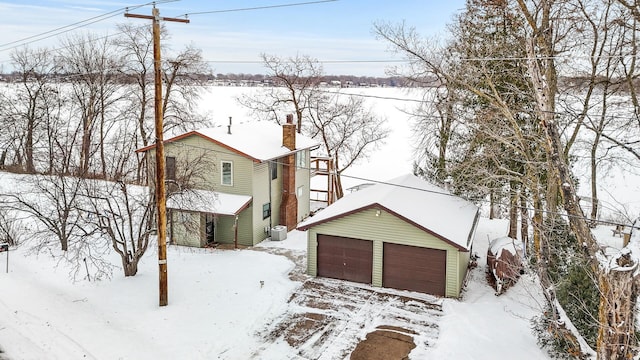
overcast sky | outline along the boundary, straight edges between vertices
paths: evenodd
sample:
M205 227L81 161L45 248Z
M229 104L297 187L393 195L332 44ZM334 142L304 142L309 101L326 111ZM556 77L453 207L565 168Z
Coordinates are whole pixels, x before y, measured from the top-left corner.
M398 59L388 52L386 43L376 39L372 32L373 24L380 21L395 23L405 21L407 25L415 27L424 37L443 37L446 25L464 5L464 0L347 0L248 10L253 8L313 2L315 0L255 0L213 1L181 0L164 2L160 0L157 5L163 17L177 17L188 13L191 24L165 23L172 37L162 45L176 50L190 44L202 49L205 59L210 62L214 73L265 73L259 61L260 53L282 56L308 55L322 61L356 61L324 64L325 73L382 76L388 63L364 63L359 61ZM125 18L119 10L132 6L131 13L150 15L152 6L132 8L144 3L113 0L62 0L40 1L18 0L0 1L0 12L3 16L0 26L0 65L4 71L10 70L9 57L12 48L27 43L31 47L58 47L62 34L46 39L28 38L92 18L103 19L106 13L113 16L73 31L90 31L99 35L116 34L116 23L129 22L142 25L146 20Z

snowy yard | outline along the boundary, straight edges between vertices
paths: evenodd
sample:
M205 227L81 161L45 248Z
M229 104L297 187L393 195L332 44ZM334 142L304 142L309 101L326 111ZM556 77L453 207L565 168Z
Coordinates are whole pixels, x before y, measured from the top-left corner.
M0 345L7 359L177 359L346 359L358 343L379 326L396 326L415 332L414 341L417 346L409 355L414 359L486 359L507 358L517 353L519 359L539 359L547 357L538 347L530 329L530 318L539 312L535 285L526 276L503 296L497 298L485 278L486 238L504 234L506 222L482 220L478 231L475 250L481 257L460 300L435 298L422 294L378 288L327 279L312 279L304 274L305 233L294 231L282 242L266 241L254 249L234 250L195 249L170 246L169 251L169 306L161 308L157 306L158 288L156 255L152 249L143 259L138 276L129 279L116 272L112 279L99 282L80 281L72 284L64 267L56 267L51 255L28 255L24 246L10 253L9 273L0 272ZM506 346L498 346L496 338L509 339ZM5 254L0 255L0 266L4 270Z
M506 235L507 221L481 219L473 251L479 255L478 266L471 271L468 283L459 300L435 298L422 294L377 288L327 279L313 279L306 275L306 233L292 231L284 242L266 241L254 248L241 250L201 249L170 246L168 252L169 306L158 307L158 272L156 246L151 246L141 261L138 275L126 279L117 269L111 279L96 282L81 278L76 282L69 281L69 269L50 253L43 252L37 256L29 252L29 241L9 253L9 272L5 273L6 253L0 253L0 359L240 359L348 359L354 348L370 333L382 326L397 327L411 332L416 346L410 353L411 359L531 359L547 359L547 355L537 347L530 320L541 312L539 289L528 273L503 295L496 297L485 276L488 240ZM375 99L376 112L387 116L392 132L385 145L369 160L359 164L345 173L345 188L370 180L382 180L411 172L413 126L401 109L407 109L406 103L395 101L394 97L416 97L399 89L367 89L368 94L390 99ZM239 122L248 117L234 104L233 97L255 90L240 88L213 88L204 101L213 119L224 125L231 114ZM612 176L602 180L612 198L624 199L632 214L640 203L637 176L629 176L623 181ZM614 253L623 240L612 236L611 229L605 227L595 235L606 240ZM1 173L12 178L0 179L0 189L16 187L20 177ZM109 260L116 266L119 259L115 256Z

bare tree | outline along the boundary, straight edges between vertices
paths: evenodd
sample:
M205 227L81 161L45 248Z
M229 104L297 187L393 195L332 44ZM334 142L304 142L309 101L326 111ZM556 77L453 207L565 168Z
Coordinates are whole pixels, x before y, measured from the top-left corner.
M403 23L396 25L381 23L375 25L376 34L391 45L392 50L406 57L409 66L394 69L394 74L404 74L409 81L432 85L425 89L425 102L417 111L419 144L424 153L418 153L418 172L441 183L448 177L452 176L456 192L470 199L478 200L488 197L490 201L491 216L495 216L497 204L506 202L510 220L510 234L516 237L519 214L518 199L539 191L540 172L542 156L533 144L540 141L532 110L533 99L529 92L529 82L526 77L526 68L522 62L507 58L521 58L524 52L519 21L512 6L505 2L468 1L466 10L459 15L450 27L454 38L443 45L436 41L422 39L415 30ZM521 217L521 227L526 229L528 217ZM484 60L489 56L500 61Z
M584 258L597 278L600 295L600 315L597 348L601 358L616 358L629 355L636 344L632 338L620 333L633 334L633 306L636 297L631 272L609 274L596 260L604 257L590 231L576 196L575 184L570 169L570 160L566 155L584 122L559 115L556 109L556 98L559 93L557 55L584 40L570 35L585 30L576 17L587 12L581 10L579 1L519 1L515 4L501 1L470 1L466 4L476 6L471 18L462 22L461 33L454 33L456 39L467 39L468 43L457 43L453 53L447 53L458 67L454 70L431 56L433 48L420 41L412 30L403 27L380 26L376 29L379 35L410 60L410 70L418 70L413 74L425 78L424 74L442 74L446 84L467 93L464 98L464 110L472 114L460 117L473 120L460 129L470 135L460 170L476 168L481 178L493 178L509 185L511 211L513 215L526 194L530 194L535 209L533 218L534 246L538 271L548 303L554 314L551 319L558 319L562 309L553 291L553 284L546 265L553 253L553 234L545 232L546 224L558 224L565 221L558 216L558 200L562 199L562 210L567 214L575 242L581 248L575 261ZM498 37L501 28L494 21L501 18L520 23L510 32L516 41L505 48L495 47L503 38ZM476 19L489 25L490 32L486 34L472 32L473 28L468 26ZM507 17L491 16L485 19L483 11L493 7L506 11ZM633 266L633 260L626 254L615 260L620 267ZM582 335L574 333L581 352L590 354L589 346L579 341ZM612 329L612 318L623 319L624 329ZM593 76L601 76L603 65L597 62ZM568 144L563 144L563 130L570 130ZM624 294L631 294L630 299L619 298ZM517 195L519 184L526 187ZM607 47L615 43L603 40ZM601 42L594 49L596 56ZM603 314L614 314L605 319Z
M149 27L141 27L127 24L117 26L122 34L114 42L123 58L124 64L120 74L130 85L126 92L126 102L123 113L123 117L136 119L136 147L140 148L149 145L152 141L154 95L152 34ZM174 55L163 53L163 77L164 81L163 102L164 130L168 132L175 131L185 131L208 125L208 121L197 113L195 107L197 103L203 82L202 78L194 75L210 72L208 66L202 58L201 51L190 46ZM144 178L143 173L146 169L145 159L138 153L136 178L140 180ZM168 35L163 27L161 33L161 40L167 40ZM169 47L164 45L162 50L166 51Z
M2 207L28 219L35 224L29 229L25 229L29 235L29 239L22 242L38 253L47 253L60 261L69 265L70 277L75 280L81 277L103 278L110 275L112 267L107 257L108 249L108 243L96 236L96 232L86 226L85 212L83 212L85 179L58 175L33 175L25 176L19 192L0 194Z
M63 42L63 49L57 60L59 71L66 75L71 84L71 94L78 113L81 141L78 174L85 176L90 172L90 159L95 152L99 153L100 164L97 170L103 177L107 176L105 145L111 123L108 113L112 107L118 100L118 91L120 86L115 75L120 67L119 59L114 47L110 43L107 38L99 38L95 35L87 34L88 35L69 36ZM97 146L93 146L93 142L97 142ZM97 135L99 139L93 139Z
M128 94L127 101L127 105L124 116L136 118L137 132L138 137L135 141L143 146L148 146L150 137L149 120L153 115L153 44L152 35L148 27L133 26L132 24L119 24L118 29L123 35L115 39L114 43L122 55L124 62L121 75L128 83L133 83Z
M1 194L6 206L14 210L22 211L28 214L41 225L37 235L40 239L38 247L45 247L51 245L51 239L57 242L61 251L67 251L71 242L78 238L82 232L80 221L80 214L78 210L78 199L81 192L82 182L80 178L74 177L67 177L60 175L35 175L27 180L29 185L28 190L20 193Z
M88 208L84 210L89 214L88 221L89 226L94 228L95 232L107 237L113 249L120 257L125 277L137 275L139 261L145 253L148 247L151 235L154 230L153 226L154 212L154 202L144 188L131 186L121 181L112 183L95 181L87 183L86 195L88 199Z
M600 299L598 325L597 354L599 359L623 359L632 357L636 345L634 312L637 296L637 279L633 272L623 270L637 266L637 262L631 256L631 252L623 253L608 265L601 263L599 259L606 258L592 234L583 213L576 195L575 187L564 151L556 117L555 97L558 92L557 77L557 68L555 63L558 41L558 30L562 25L554 15L566 5L544 0L536 3L528 3L523 0L518 0L518 4L527 22L531 35L528 45L528 64L530 75L536 91L536 101L547 144L545 148L560 186L564 208L569 217L569 222L578 244L582 244L584 250L588 256L590 266L597 277ZM611 264L617 269L610 269Z
M174 130L181 131L192 130L192 128L209 126L208 120L197 113L197 107L205 81L198 75L207 73L211 70L203 59L201 50L189 45L177 54L166 56L163 65L163 76L165 87L163 92L164 98L162 102L164 119L163 123L165 131L170 132Z
M261 115L270 120L274 120L278 123L283 123L282 115L293 112L296 116L298 133L302 132L304 116L307 111L311 106L310 101L317 89L323 72L322 67L317 60L308 56L298 56L290 58L281 58L273 55L261 54L262 60L268 73L274 80L274 87L268 88L265 93L259 95L245 96L239 99L240 103L254 111L257 115Z
M4 206L0 205L0 242L6 243L13 247L23 242L26 237L26 228L22 220L18 216L17 212Z
M325 155L334 159L334 164L337 174L336 181L338 198L342 196L343 192L339 175L354 164L363 159L388 136L389 131L385 126L386 119L380 118L367 106L363 98L334 91L323 90L319 85L322 74L322 68L316 60L306 56L285 59L274 56L263 55L263 61L271 76L276 79L276 86L267 90L263 95L247 96L239 99L240 103L267 119L280 123L282 114L294 113L297 120L297 130L321 142Z
M456 94L456 90L440 77L434 87L424 92L423 100L411 114L415 121L415 128L421 130L414 133L417 142L416 149L416 166L420 167L420 174L442 185L449 175L446 162L456 155L451 153L459 149L464 149L464 144L457 128L460 123L457 119L459 114L456 108L460 101Z
M4 126L0 139L3 150L0 159L0 166L3 166L10 155L14 158L12 162L28 173L36 173L36 149L44 140L43 127L52 105L58 97L58 93L53 83L52 76L54 68L50 52L46 49L33 50L28 48L21 48L14 51L11 55L12 62L18 76L18 86L14 89L9 89L0 96L0 121Z
M334 165L337 172L337 191L338 197L342 197L343 193L340 175L354 164L367 158L369 154L379 146L389 134L389 129L385 127L386 120L374 114L372 110L366 107L364 99L354 96L325 93L317 93L311 100L307 111L308 119L305 123L305 133L321 142L324 154L334 160Z

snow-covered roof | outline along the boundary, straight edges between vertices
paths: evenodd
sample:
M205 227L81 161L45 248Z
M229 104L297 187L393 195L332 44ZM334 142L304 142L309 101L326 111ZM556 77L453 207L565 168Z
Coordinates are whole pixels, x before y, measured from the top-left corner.
M228 133L228 128L226 125L196 130L165 140L165 143L176 141L192 135L200 136L216 143L252 160L260 162L275 159L290 154L299 150L313 148L319 146L319 142L301 134L296 133L296 150L292 151L282 145L283 135L283 127L273 122L263 121L256 121L234 124L231 125L231 134ZM138 150L138 152L145 151L154 148L155 144Z
M501 256L502 250L506 250L512 254L512 255L517 256L522 253L522 246L521 242L515 239L508 237L497 238L492 240L489 245L489 248L492 254L498 258Z
M315 226L367 208L378 207L395 214L404 219L461 249L469 249L470 243L469 239L475 227L479 209L474 204L456 196L443 189L413 175L409 174L385 182L376 184L347 195L298 225L298 229L305 230Z
M252 200L251 196L231 194L212 191L195 190L189 190L179 193L172 194L167 200L166 208L181 210L216 214L223 215L237 215L249 205Z

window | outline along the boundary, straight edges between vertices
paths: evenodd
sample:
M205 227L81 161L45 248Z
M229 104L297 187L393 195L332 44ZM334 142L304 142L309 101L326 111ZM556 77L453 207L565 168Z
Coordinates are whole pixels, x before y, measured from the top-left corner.
M263 220L271 216L271 210L270 203L267 203L263 205L263 210L262 208L263 214Z
M180 221L184 224L188 224L191 220L190 214L186 212L179 212L180 217Z
M167 156L165 158L165 174L166 180L176 180L176 161L175 157Z
M300 151L299 150L296 154L296 166L299 168L305 168L307 167L306 160L306 151L304 150Z
M303 196L304 190L304 186L299 186L296 191L296 195L299 199L300 198Z
M230 161L222 161L221 164L221 184L223 185L232 186L233 184L233 163Z
M278 179L277 178L277 170L278 166L277 161L272 161L271 163L270 161L271 179L272 180Z

